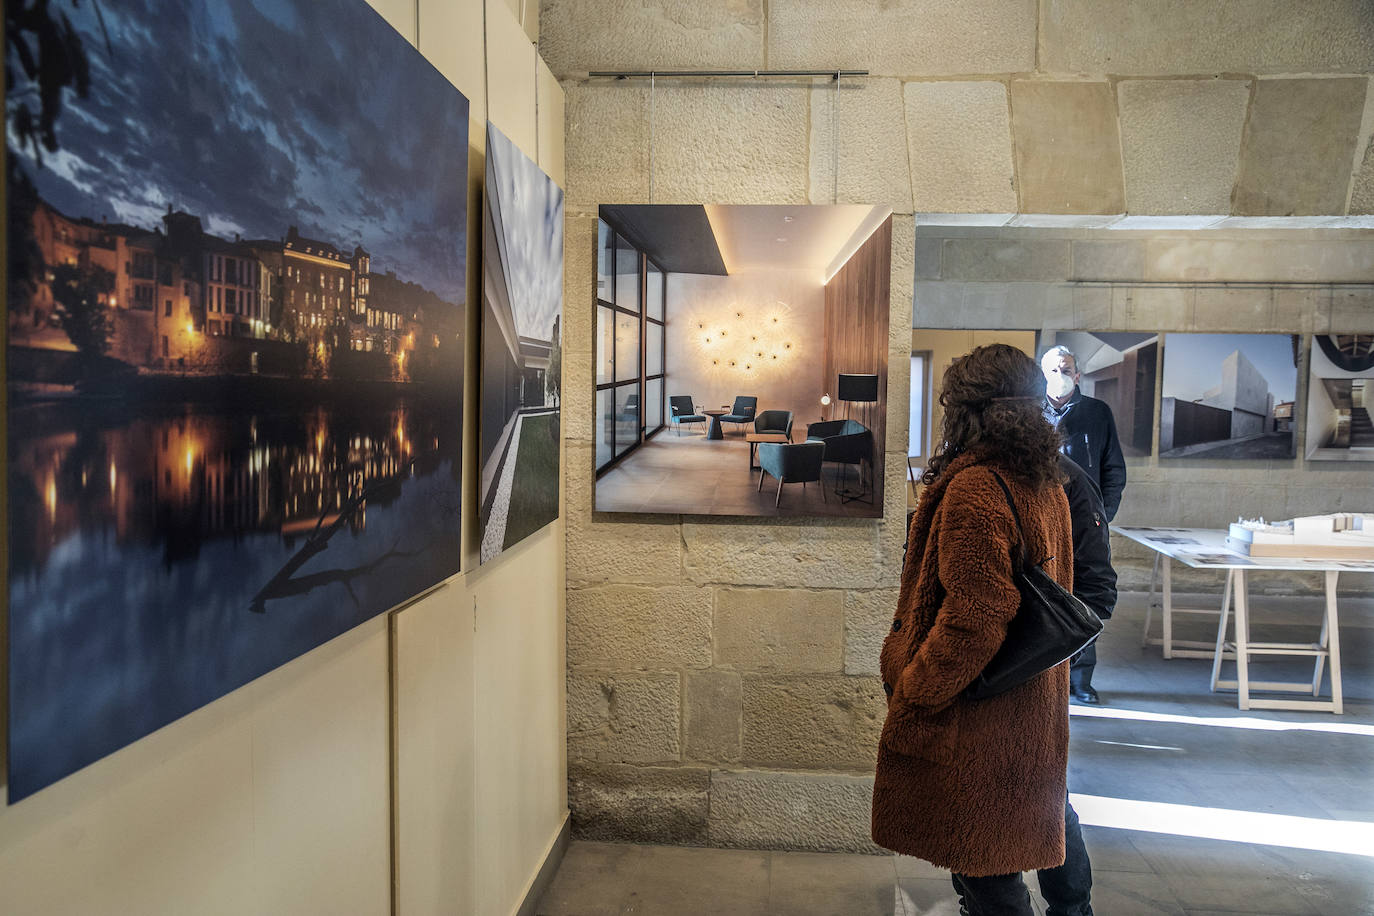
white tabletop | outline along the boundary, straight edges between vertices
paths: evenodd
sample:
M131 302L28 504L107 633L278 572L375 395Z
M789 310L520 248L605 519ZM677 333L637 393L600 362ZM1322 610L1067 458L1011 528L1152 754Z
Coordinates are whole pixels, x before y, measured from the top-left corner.
M1112 525L1111 531L1194 568L1326 571L1351 571L1374 572L1374 561L1341 559L1307 559L1283 557L1251 557L1232 550L1226 545L1227 531L1216 529L1124 526Z

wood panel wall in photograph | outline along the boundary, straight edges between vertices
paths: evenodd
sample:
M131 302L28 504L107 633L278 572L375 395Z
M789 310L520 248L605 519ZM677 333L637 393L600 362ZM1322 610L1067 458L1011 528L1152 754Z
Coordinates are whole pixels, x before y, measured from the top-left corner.
M832 403L828 418L854 418L872 430L874 438L873 498L877 506L883 506L883 461L886 438L888 353L888 337L890 302L892 221L890 216L856 251L825 287L825 339L823 387L835 400L838 374L843 373L878 374L878 401L874 404L846 404L837 400Z

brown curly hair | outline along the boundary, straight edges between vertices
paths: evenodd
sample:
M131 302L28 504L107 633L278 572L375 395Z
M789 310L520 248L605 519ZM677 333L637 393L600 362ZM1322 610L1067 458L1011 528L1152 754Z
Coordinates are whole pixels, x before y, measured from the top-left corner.
M944 409L941 442L921 478L929 486L957 456L970 452L1000 461L1010 473L1037 490L1064 482L1058 463L1060 436L1043 415L1046 382L1038 365L1022 351L1003 343L981 346L954 361L944 374L940 402Z

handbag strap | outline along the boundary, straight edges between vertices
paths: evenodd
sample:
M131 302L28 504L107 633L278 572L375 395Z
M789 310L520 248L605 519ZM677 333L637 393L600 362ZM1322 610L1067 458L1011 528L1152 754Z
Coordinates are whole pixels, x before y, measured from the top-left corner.
M1026 566L1028 556L1027 541L1025 529L1011 493L1006 483L996 470L988 468L1003 491L1005 497L1021 536L1021 540L1019 553L1022 567Z

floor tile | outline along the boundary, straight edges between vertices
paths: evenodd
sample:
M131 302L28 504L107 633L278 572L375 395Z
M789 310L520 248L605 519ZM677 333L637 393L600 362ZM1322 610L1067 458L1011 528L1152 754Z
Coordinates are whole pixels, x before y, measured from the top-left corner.
M771 860L769 913L775 916L905 916L900 904L895 865L891 856L842 855L774 852Z
M959 916L959 907L957 897L949 879L919 878L900 878L898 882L901 903L905 911L905 916Z
M942 879L948 882L950 873L948 869L941 868L916 857L898 854L893 856L898 876L905 878Z
M1089 826L1083 826L1082 833L1094 873L1101 871L1124 872L1152 874L1153 869L1130 839L1132 832L1113 828Z
M616 916L622 912L622 905L640 879L639 869L644 859L645 847L634 845L577 841L570 845L550 886L542 898L536 911L537 916Z
M1107 916L1183 916L1183 908L1171 891L1156 875L1099 870L1095 868L1093 876L1092 905L1095 912Z
M768 909L770 855L766 852L685 847L647 846L636 886L632 888L623 912L659 916L698 916L707 912L733 916L766 916Z

